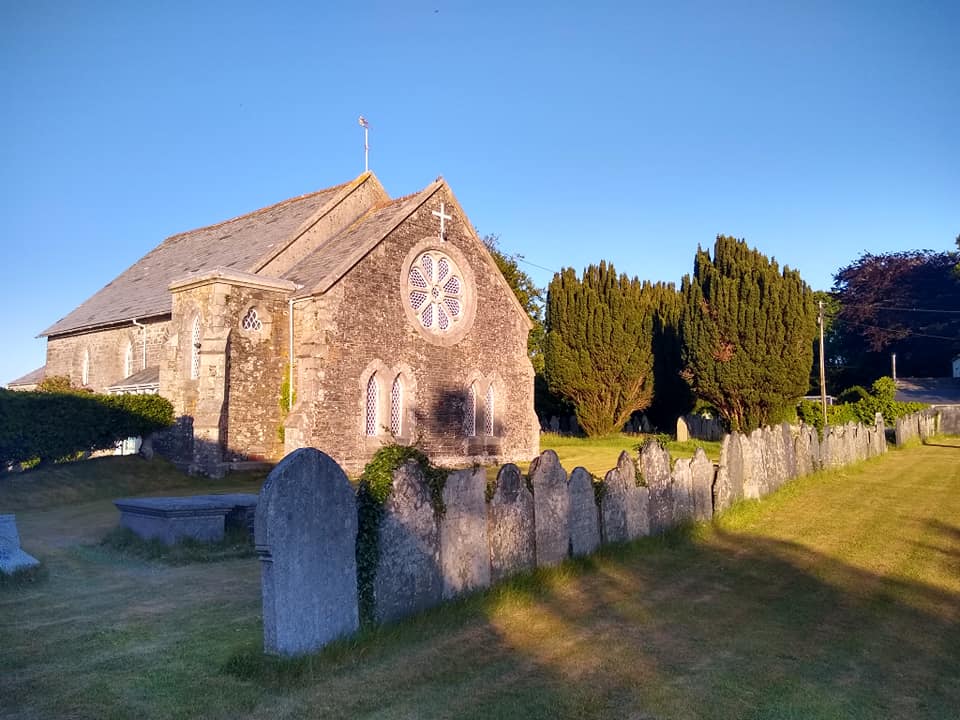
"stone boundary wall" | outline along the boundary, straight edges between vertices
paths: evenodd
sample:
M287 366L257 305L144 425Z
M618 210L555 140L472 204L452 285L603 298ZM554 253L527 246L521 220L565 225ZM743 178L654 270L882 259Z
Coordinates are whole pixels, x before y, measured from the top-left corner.
M398 468L379 522L376 573L373 583L373 616L377 622L394 621L533 568L556 565L571 557L590 555L603 544L629 541L689 522L708 520L740 499L762 497L792 479L825 468L840 467L882 454L886 449L882 417L875 426L849 425L828 428L822 441L813 427L784 425L725 436L718 468L698 449L693 458L674 460L657 442L648 442L635 458L625 451L599 484L580 466L569 474L551 449L534 460L526 479L514 464L503 465L490 489L483 467L450 472L443 490L443 513L435 512L424 471L413 460ZM357 631L358 607L355 558L358 527L356 499L340 466L316 449L301 449L287 456L270 474L260 494L255 525L258 552L261 557L265 651L283 656L313 652L330 641Z
M935 410L929 409L898 418L895 422L895 446L900 447L917 440L923 442L940 432L952 432L941 427L941 423L943 415L943 410ZM951 413L948 421L951 425L956 424L960 416L960 412L955 414Z

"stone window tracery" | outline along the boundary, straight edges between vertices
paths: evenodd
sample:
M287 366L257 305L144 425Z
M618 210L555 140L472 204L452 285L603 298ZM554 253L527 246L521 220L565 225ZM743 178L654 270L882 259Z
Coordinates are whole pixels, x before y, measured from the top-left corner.
M367 382L365 404L365 434L369 437L377 436L379 409L379 385L376 377L376 373L373 373Z
M391 388L390 409L390 432L395 437L401 436L402 427L403 401L403 388L401 375L397 375L394 380Z
M200 374L200 348L201 344L200 319L198 315L193 320L191 336L191 358L190 375L191 379L198 379Z
M477 408L477 383L473 382L468 388L466 414L466 432L467 436L472 437L476 436L477 422L476 424Z
M408 278L409 289L407 302L416 315L421 326L430 333L446 333L464 317L464 287L461 270L449 256L437 250L429 250L419 255L410 266Z
M244 316L241 321L241 328L244 330L257 332L262 330L263 325L261 320L255 307L251 307Z

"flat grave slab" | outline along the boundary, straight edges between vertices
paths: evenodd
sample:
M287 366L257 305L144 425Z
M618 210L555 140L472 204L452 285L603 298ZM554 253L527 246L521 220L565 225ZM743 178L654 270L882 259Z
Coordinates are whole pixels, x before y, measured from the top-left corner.
M113 502L121 513L120 524L144 539L159 539L169 546L187 538L205 542L217 542L223 540L225 528L233 524L241 525L251 531L258 498L256 494L235 493L219 495L203 495L179 497L151 497L118 499Z

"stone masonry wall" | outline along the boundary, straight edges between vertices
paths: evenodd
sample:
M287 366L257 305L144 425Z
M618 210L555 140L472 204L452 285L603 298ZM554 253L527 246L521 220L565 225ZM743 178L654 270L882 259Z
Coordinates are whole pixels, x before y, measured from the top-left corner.
M47 342L46 377L68 376L74 386L82 386L82 366L85 351L89 353L88 380L86 387L96 392L100 392L124 379L124 367L126 350L128 342L133 350L132 374L143 369L143 329L130 324L94 331L49 337ZM146 368L160 364L164 344L167 339L170 327L169 316L140 321L146 328Z
M530 459L539 449L539 427L533 409L533 370L526 353L527 321L450 192L443 186L321 298L295 306L297 358L297 405L287 422L288 452L294 444L328 448L332 457L349 472L358 472L379 446L392 440L388 427L388 399L393 380L399 373L404 379L404 421L399 440L417 443L438 464L488 463ZM427 248L448 254L460 267L471 293L476 314L464 316L469 329L455 342L433 340L407 316L403 286L411 258ZM376 437L366 436L364 404L368 379L375 372L383 407ZM468 386L477 381L477 436L468 439L465 430ZM494 433L485 434L483 410L487 389L492 384L494 396ZM438 219L431 215L442 199L453 220L448 223L444 243L437 238Z
M848 465L886 451L881 418L876 426L827 428L828 455L822 454L814 427L784 425L725 437L718 469L699 450L693 459L672 461L668 453L654 442L647 443L635 459L624 451L596 493L595 480L581 467L568 474L550 449L532 463L529 477L524 479L515 465L507 464L499 472L491 493L486 487L486 474L480 469L451 472L443 490L443 511L431 508L431 493L421 468L413 461L397 468L379 527L380 554L374 579L373 616L377 622L394 621L531 568L554 565L568 558L593 552L603 543L627 541L693 521L706 521L744 496L744 486L751 487L754 498L772 492L791 479L822 467ZM312 525L286 514L267 514L258 509L257 534L287 539L258 549L262 556L284 557L286 570L274 561L264 568L264 630L266 651L290 656L319 648L330 639L354 632L355 605L338 614L347 620L326 623L314 612L286 645L278 643L279 631L308 604L327 609L348 595L341 584L330 584L327 567L347 567L356 554L355 546L340 539L326 547L312 536ZM324 488L342 488L345 483L341 469L324 455L322 472L313 462L309 482L297 482L295 465L306 451L300 449L279 464L260 493L262 507L338 504L324 499ZM303 499L288 495L278 500L276 476L290 486L308 488ZM301 561L314 563L318 553L326 559L316 574L300 573ZM335 551L345 557L329 557Z

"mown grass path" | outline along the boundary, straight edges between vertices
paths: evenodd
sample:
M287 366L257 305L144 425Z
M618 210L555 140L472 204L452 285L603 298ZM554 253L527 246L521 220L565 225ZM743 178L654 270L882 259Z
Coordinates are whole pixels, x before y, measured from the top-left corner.
M0 588L0 716L32 718L309 717L392 718L956 718L960 707L960 438L899 451L844 472L800 479L762 502L740 505L713 525L606 551L594 558L522 579L401 624L372 631L306 661L278 664L260 656L259 571L255 559L175 567L124 559L88 545L116 518L106 501L17 514L27 550L46 559L48 578L34 585Z

